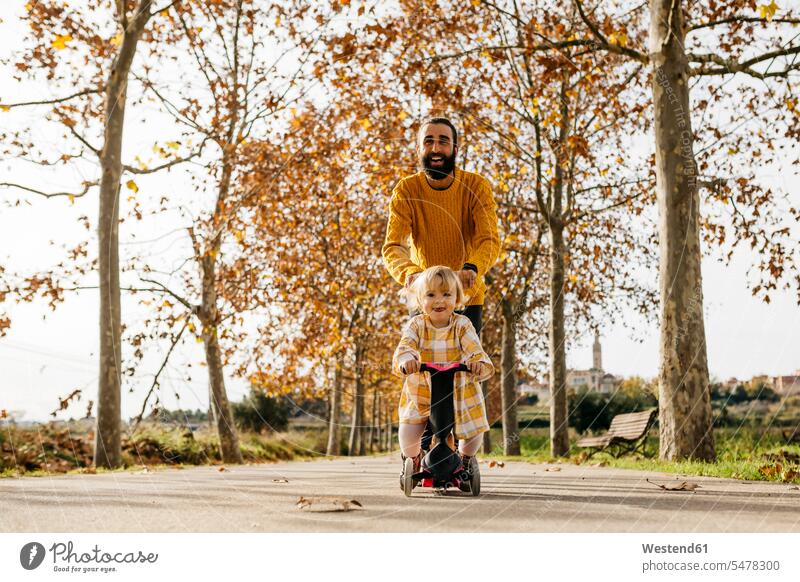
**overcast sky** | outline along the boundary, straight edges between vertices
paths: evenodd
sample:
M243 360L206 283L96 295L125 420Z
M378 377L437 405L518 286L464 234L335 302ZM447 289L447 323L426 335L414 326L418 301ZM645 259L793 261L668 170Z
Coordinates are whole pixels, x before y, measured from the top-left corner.
M0 408L24 411L24 419L46 420L58 404L58 398L80 387L85 395L81 403L58 417L81 416L88 399L96 399L98 308L96 290L71 297L54 312L41 303L10 307L13 325L7 337L0 340ZM703 264L706 326L710 372L717 378L748 378L757 374L789 374L800 367L800 315L793 292L774 292L769 306L753 298L746 285L746 273L753 257L741 252L727 268L714 256L706 257ZM97 192L72 204L64 199L29 198L31 206L0 210L0 263L9 271L43 268L60 256L47 242L78 241L86 233L75 220L82 214L89 215L94 226L97 212ZM602 326L603 368L617 375L654 377L658 364L657 321L623 316ZM206 408L208 403L206 378L199 344L191 344L177 354L168 370L161 397L168 407ZM12 181L61 190L79 181L92 168L63 168L54 173L6 159L0 163L0 182ZM168 141L177 133L166 119L153 116L143 125L132 114L127 118L125 159L152 154L153 140ZM141 226L121 227L122 243L134 243L174 231L152 246L154 254L163 255L166 261L178 259L185 249L180 220L166 216L151 234ZM168 175L136 179L143 195L164 193L190 200L194 196L186 176L180 171ZM5 1L0 30L0 54L10 54L19 45L22 30L16 15L24 5L23 0ZM0 123L19 126L32 125L38 138L52 143L53 151L59 151L60 136L41 124L42 109L27 109L22 112L0 112ZM0 101L12 102L36 96L59 95L59 89L38 85L18 85L5 70L0 70ZM763 178L782 191L796 196L800 186L796 167L787 162L780 167L763 168ZM123 417L137 414L150 381L145 373L123 392ZM590 367L592 337L571 340L568 347L568 366L575 368ZM247 389L242 381L228 381L230 399L239 400ZM123 319L136 317L141 311L135 302L125 299ZM145 359L143 370L156 368L159 360L155 356ZM187 364L194 364L191 383L184 380ZM11 192L0 189L0 197L9 198ZM180 404L172 395L173 391L181 394ZM181 74L173 72L177 83Z

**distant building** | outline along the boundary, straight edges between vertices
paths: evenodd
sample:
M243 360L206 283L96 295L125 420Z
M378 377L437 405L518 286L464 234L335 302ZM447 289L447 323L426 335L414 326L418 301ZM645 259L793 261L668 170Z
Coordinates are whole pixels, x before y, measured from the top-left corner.
M529 381L519 380L517 387L517 391L520 396L529 396L534 395L537 397L539 404L548 404L550 401L550 394L549 385L547 382Z
M796 370L793 375L779 376L774 377L772 381L773 390L782 396L795 395L800 394L800 370Z
M587 387L589 390L607 394L613 392L620 383L621 379L603 370L602 361L602 347L599 339L599 335L596 331L593 346L593 357L592 368L587 370L568 370L567 377L567 385L568 389L577 390L583 386Z
M722 382L721 381L721 386L725 391L729 392L734 389L737 385L745 383L735 377L732 377Z

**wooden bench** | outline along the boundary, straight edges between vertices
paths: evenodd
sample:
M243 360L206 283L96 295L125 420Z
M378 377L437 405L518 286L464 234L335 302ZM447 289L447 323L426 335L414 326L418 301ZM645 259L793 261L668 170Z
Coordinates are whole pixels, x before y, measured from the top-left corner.
M612 420L608 432L599 436L582 438L576 445L581 448L594 449L590 452L589 457L598 452L606 452L617 458L623 455L639 451L646 456L645 449L645 444L648 431L654 423L657 415L657 408L643 411L616 415Z

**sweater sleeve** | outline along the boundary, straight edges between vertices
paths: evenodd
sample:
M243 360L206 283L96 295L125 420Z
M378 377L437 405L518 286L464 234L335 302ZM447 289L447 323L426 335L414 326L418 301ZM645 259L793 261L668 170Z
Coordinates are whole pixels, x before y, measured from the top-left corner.
M400 341L393 355L392 368L392 373L397 376L404 376L401 369L405 363L412 359L420 359L419 343L420 339L417 327L417 318L412 318L403 329Z
M478 277L483 277L494 264L498 258L500 247L496 210L497 206L488 181L481 178L473 198L471 212L475 225L475 230L472 251L466 262L475 265L478 271Z
M406 284L407 277L423 270L411 260L408 242L411 234L411 225L412 215L410 206L407 199L402 196L402 181L395 189L391 197L389 217L382 252L383 261L392 277L402 285Z
M479 362L484 363L484 373L478 379L480 382L486 380L494 375L494 367L489 357L483 349L479 338L472 323L464 316L464 321L460 323L457 329L461 352L461 358L464 363Z

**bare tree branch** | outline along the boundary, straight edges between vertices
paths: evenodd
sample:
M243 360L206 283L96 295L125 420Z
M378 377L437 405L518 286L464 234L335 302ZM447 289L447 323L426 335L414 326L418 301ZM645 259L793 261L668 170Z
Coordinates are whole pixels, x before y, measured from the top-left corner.
M597 40L601 47L610 52L631 57L646 65L649 61L649 57L633 49L610 43L603 35L598 28L589 18L584 11L581 0L573 0L574 3L583 21Z
M156 9L151 12L150 17L153 17L157 14L161 12L166 11L170 9L176 5L180 3L181 0L175 0L170 3L162 8L160 8Z
M187 318L177 335L173 338L172 343L165 356L159 369L155 375L150 388L143 402L141 411L140 412L135 419L132 430L135 431L143 417L150 397L159 385L158 379L165 368L174 349L180 340L182 335L188 326L189 322L189 316Z
M752 69L752 65L784 56L800 54L800 45L783 49L775 50L741 62L731 59L726 59L716 54L687 54L689 62L720 65L719 67L703 66L692 69L690 75L695 76L722 75L741 72L760 79L783 76L794 70L800 70L800 63L793 63L782 71L768 72L762 72Z
M735 16L729 18L703 23L688 27L687 33L692 31L726 24L737 23L761 23L765 24L776 23L800 24L800 19L790 18L774 18L770 20L765 18L753 17L745 17Z
M102 87L95 89L87 89L65 97L48 100L33 101L14 103L0 103L0 107L12 109L18 107L41 105L48 105L62 103L81 96L93 94L98 94L104 91L106 87Z
M0 187L15 188L49 198L64 196L72 198L76 198L84 196L93 187L99 185L99 182L95 181L91 181L89 182L83 182L83 190L80 192L62 192L48 193L32 188L18 184L12 183L0 183Z
M123 164L122 168L124 172L141 175L150 174L163 170L188 161L201 155L204 146L209 138L207 137L203 139L198 150L190 155L182 158L177 158L156 167L144 169Z
M99 156L101 152L101 149L93 146L82 136L74 129L74 124L70 123L65 123L62 121L63 125L65 125L73 136L77 139L91 151L96 155Z
M152 283L177 300L194 314L197 310L197 306L192 305L189 301L174 292L164 285L158 281L144 278L140 279L145 282Z

